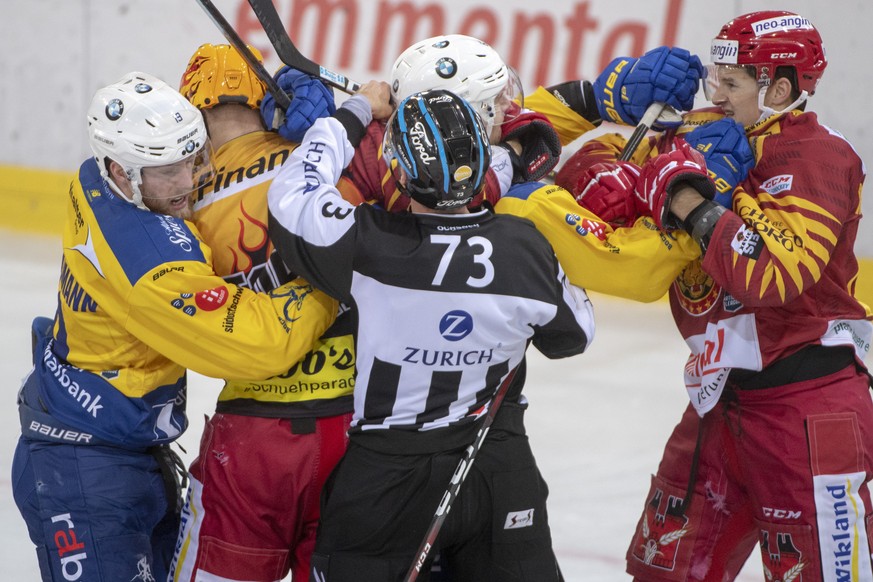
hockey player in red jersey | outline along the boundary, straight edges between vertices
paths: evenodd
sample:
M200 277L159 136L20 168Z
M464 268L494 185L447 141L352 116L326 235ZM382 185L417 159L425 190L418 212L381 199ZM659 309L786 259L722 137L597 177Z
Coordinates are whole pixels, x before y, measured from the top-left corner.
M309 346L309 352L299 361L288 361L282 373L263 381L241 373L225 382L213 414L206 422L199 455L190 468L190 483L171 579L180 582L204 578L272 582L292 572L294 580L307 580L319 513L319 497L323 483L346 448L346 434L351 418L355 363L351 310L344 307L331 327ZM319 81L294 70L293 98L282 125L282 136L263 128L260 111L266 88L236 50L228 45L205 44L192 55L182 79L180 92L202 112L215 150L216 179L199 190L192 219L212 249L216 272L228 281L257 290L270 290L293 277L276 253L269 236L266 193L274 175L298 144L282 137L299 138L315 119L335 111L332 93ZM265 359L276 355L264 352Z
M692 351L685 368L685 384L692 401L668 442L627 557L627 569L637 580L733 580L754 548L760 546L767 580L873 580L869 527L873 514L868 483L873 473L873 411L864 362L873 333L870 310L853 296L859 266L852 250L859 227L863 164L848 141L804 110L827 65L821 37L809 20L789 12L769 11L746 14L727 23L712 43L712 65L706 82L715 108L686 115L687 138L655 141L656 155L643 151L632 187L614 190L609 197L634 196L636 210L649 214L667 232L688 231L704 253L675 280L670 292L671 309L678 327ZM613 160L620 143L611 137L585 146L577 162ZM749 175L737 181L727 168L742 167L751 155ZM703 162L727 195L701 180ZM737 127L745 132L749 146L736 138ZM580 194L585 180L568 185Z

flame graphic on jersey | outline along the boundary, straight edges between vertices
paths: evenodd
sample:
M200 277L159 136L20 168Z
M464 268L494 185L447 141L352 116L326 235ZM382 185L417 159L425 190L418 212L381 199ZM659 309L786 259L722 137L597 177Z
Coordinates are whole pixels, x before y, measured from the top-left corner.
M239 233L237 239L237 247L228 247L234 259L230 273L248 273L254 266L266 264L271 246L266 223L258 220L247 212L241 202L238 208L245 219L238 219L239 225ZM251 244L247 244L246 239L255 236L257 240Z

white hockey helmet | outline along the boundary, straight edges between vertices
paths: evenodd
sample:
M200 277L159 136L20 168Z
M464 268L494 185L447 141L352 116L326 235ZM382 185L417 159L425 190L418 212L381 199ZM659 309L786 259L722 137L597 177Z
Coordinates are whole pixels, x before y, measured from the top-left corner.
M132 71L116 82L98 90L92 100L87 115L90 145L104 179L122 198L128 199L109 175L109 159L121 165L130 181L134 193L132 203L141 208L146 208L142 199L142 168L168 166L208 151L206 127L201 112L174 89L153 75Z
M401 53L391 69L391 88L393 100L397 103L414 93L434 89L448 90L469 102L484 121L486 133L490 135L497 116L505 111L510 102L514 100L523 108L523 95L522 86L515 71L509 67L492 47L479 39L459 34L451 34L429 38L414 44Z

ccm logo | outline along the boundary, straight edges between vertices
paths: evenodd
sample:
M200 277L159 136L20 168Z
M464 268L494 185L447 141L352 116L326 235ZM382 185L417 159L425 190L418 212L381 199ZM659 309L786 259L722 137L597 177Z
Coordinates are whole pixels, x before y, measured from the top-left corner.
M793 53L775 53L771 54L770 59L774 60L789 59L793 59L797 57L797 52Z
M779 519L787 519L789 520L801 518L801 511L763 507L762 509L765 517Z

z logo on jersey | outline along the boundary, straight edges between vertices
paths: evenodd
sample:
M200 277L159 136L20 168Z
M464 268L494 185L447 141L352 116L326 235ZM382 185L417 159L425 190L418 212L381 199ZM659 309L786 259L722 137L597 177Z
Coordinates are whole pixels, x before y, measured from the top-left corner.
M473 329L473 322L472 317L469 313L459 310L455 310L444 315L440 321L439 327L440 333L445 340L452 341L459 341L471 333Z

